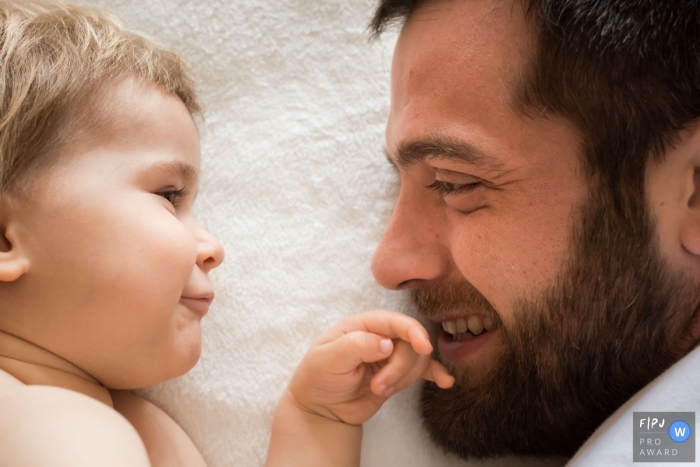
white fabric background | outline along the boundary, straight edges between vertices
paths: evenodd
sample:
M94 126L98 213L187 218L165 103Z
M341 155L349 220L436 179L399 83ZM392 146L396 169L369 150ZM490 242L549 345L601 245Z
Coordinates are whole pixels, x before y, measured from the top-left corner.
M218 296L203 324L204 340L202 360L187 376L144 391L144 395L166 410L190 435L211 467L263 465L272 417L277 400L300 358L317 335L350 314L379 307L411 312L405 294L386 291L375 284L370 272L371 256L390 214L399 185L383 154L383 132L389 104L389 73L395 36L390 35L370 45L366 28L374 3L370 0L320 1L312 0L79 0L117 13L133 28L150 35L182 54L194 68L207 112L202 128L203 174L196 210L201 223L220 238L226 250L226 263L212 274ZM442 453L430 443L421 427L417 407L417 386L393 398L365 428L363 467L457 466L468 465ZM510 459L480 465L543 465Z

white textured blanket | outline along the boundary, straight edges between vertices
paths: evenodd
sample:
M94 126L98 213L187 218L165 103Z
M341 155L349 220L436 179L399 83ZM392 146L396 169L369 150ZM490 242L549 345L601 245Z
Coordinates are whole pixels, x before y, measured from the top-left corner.
M187 376L143 392L173 416L193 438L211 467L262 465L265 458L272 416L277 400L301 356L319 333L349 315L378 307L411 312L404 294L385 291L375 284L370 272L370 258L388 220L397 191L397 181L383 155L383 133L389 105L389 75L394 38L390 36L370 45L366 28L375 2L369 0L77 0L116 12L133 28L153 36L183 54L194 67L208 113L201 127L203 150L203 180L196 210L201 223L221 238L227 253L225 264L213 273L218 296L203 325L204 347L200 364ZM392 399L365 428L363 467L433 467L467 465L433 447L420 425L415 386ZM539 462L506 459L478 465L494 466L543 465Z

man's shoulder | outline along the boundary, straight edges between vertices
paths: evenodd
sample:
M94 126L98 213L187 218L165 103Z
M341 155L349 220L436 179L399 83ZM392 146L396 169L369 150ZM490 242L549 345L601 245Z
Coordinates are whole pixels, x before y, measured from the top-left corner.
M603 465L614 467L632 465L635 439L633 429L634 412L655 412L664 413L696 412L700 411L700 347L697 347L632 397L603 423L576 454L566 467L583 467L591 465Z
M149 466L148 458L143 444L136 431L124 418L111 408L100 402L76 392L56 387L16 385L12 387L5 386L0 395L0 450L3 454L3 465L81 466L93 465L114 466L120 465Z

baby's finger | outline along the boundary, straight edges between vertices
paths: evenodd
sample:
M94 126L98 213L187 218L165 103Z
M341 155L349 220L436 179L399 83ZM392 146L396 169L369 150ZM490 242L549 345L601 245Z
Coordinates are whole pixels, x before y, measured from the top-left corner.
M438 387L445 389L452 387L455 383L455 379L442 364L435 360L431 360L422 375L424 379L435 382Z
M337 374L345 373L353 370L364 363L372 363L388 358L395 346L391 340L373 333L358 331L354 331L340 337L317 348L314 357L314 362L317 368L326 368Z
M407 342L403 341L398 341L394 346L394 351L389 358L387 362L377 373L372 379L370 383L370 388L376 395L389 396L403 389L421 377L429 361L429 357L417 354Z
M337 329L344 333L356 331L363 331L375 333L393 339L400 339L410 343L415 351L420 354L425 355L430 354L432 350L427 331L418 321L413 318L398 312L383 310L377 310L364 313L349 318L338 325Z

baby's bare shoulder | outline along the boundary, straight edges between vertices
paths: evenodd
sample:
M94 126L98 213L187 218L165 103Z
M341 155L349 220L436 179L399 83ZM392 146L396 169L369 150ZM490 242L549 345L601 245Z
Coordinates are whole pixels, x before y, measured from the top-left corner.
M206 467L205 461L194 444L185 432L174 420L158 407L148 401L129 392L123 391L111 391L115 409L119 412L135 427L145 444L153 467Z
M146 467L150 465L144 446L136 431L125 418L104 404L74 391L48 386L29 386L0 382L0 450L3 454L3 466L54 467L73 466L77 467L98 465L111 467L124 466Z

